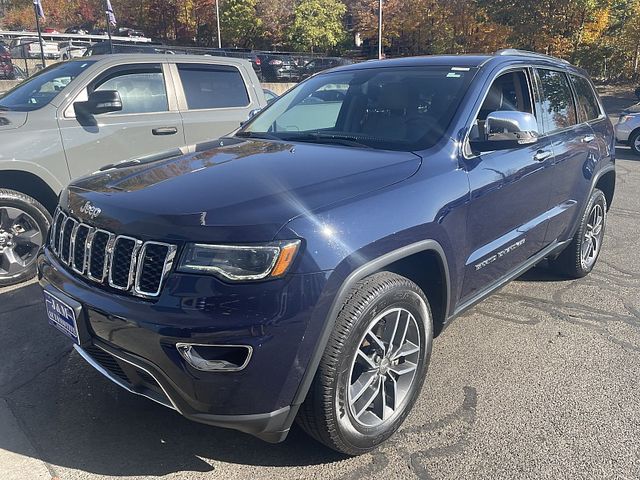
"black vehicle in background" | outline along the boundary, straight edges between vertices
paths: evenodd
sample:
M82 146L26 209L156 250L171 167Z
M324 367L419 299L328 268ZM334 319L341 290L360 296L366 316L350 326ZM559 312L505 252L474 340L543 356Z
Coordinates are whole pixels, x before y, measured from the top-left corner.
M352 60L339 57L319 57L307 62L300 70L299 76L300 80L304 79L314 74L327 69L345 65L349 65L354 63Z
M296 82L300 80L300 68L299 61L294 55L271 53L259 53L258 56L261 62L261 70L264 81L269 82Z

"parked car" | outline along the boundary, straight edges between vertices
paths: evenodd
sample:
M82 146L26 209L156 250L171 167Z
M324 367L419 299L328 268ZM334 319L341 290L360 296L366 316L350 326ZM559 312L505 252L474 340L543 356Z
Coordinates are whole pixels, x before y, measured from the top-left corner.
M0 97L0 142L2 149L0 160L0 250L0 287L26 279L35 272L35 254L44 241L60 191L72 179L100 169L108 164L168 151L176 153L194 151L194 145L217 138L238 128L251 112L267 105L254 71L245 60L192 56L161 57L156 55L113 55L78 59L50 66ZM22 235L33 235L26 240Z
M11 53L14 58L41 58L41 52L39 40L37 37L22 37L12 40L10 45ZM55 59L59 58L60 54L58 46L56 42L48 41L43 40L44 56L48 59Z
M628 145L633 153L640 156L640 103L624 110L619 117L618 122L615 126L615 132L617 141L623 144Z
M354 62L349 59L334 57L321 57L319 58L313 59L308 62L302 67L299 75L301 80L321 71L339 66L353 64Z
M73 27L68 27L65 31L65 33L72 34L76 34L83 35L88 34L88 30L80 26L71 26Z
M116 35L126 37L145 37L146 35L142 31L128 27L121 27L117 29Z
M352 65L321 73L296 86L232 135L194 154L118 166L74 182L61 196L50 239L38 262L49 322L74 339L76 351L106 377L130 391L148 397L196 421L240 430L273 442L284 440L295 418L306 432L331 448L353 456L375 449L399 428L420 393L430 359L433 331L545 258L564 276L578 279L592 271L600 252L615 185L613 128L586 73L556 58L510 50L493 55L416 57ZM343 100L325 99L318 92L343 90Z
M297 82L300 78L300 70L295 58L291 55L275 54L258 54L263 79L267 82Z
M63 61L72 59L82 57L90 46L92 46L90 42L74 40L69 40L58 43L61 58Z
M15 79L15 71L14 66L12 62L12 57L10 51L4 46L0 45L0 79Z

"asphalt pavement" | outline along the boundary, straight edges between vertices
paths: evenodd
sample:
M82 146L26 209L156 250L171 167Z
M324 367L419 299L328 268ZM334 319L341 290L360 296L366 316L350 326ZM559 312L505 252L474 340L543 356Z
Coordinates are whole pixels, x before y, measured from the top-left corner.
M603 250L593 274L581 280L563 280L553 275L544 265L535 268L457 319L435 339L430 369L420 399L401 430L376 452L355 458L343 457L322 447L296 428L284 443L272 446L242 433L191 423L170 410L120 389L101 376L72 351L69 341L46 324L40 290L35 282L0 292L0 473L2 480L56 478L60 480L163 477L169 479L329 479L576 478L640 478L640 248L640 159L623 147L617 149L617 191L610 211Z

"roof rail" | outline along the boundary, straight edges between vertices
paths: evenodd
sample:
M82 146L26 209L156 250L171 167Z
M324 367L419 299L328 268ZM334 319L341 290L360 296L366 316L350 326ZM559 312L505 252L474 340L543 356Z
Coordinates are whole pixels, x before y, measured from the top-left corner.
M536 52L511 48L505 48L507 49L502 49L495 52L495 55L504 56L508 55L521 56L528 56L542 58L551 59L562 62L566 64L571 64L568 61L557 57Z

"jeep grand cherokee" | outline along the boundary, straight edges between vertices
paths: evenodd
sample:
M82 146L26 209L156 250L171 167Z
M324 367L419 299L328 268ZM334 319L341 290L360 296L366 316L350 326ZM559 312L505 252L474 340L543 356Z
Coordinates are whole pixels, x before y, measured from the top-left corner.
M613 129L586 74L555 58L511 50L483 56L440 56L378 61L341 67L310 78L285 94L234 134L191 154L111 169L79 180L64 190L47 245L38 263L50 323L71 337L79 354L109 379L132 392L149 397L195 421L242 430L272 442L283 441L295 419L310 435L332 448L351 455L370 451L391 436L405 419L421 391L430 358L434 330L545 258L562 274L576 279L590 273L599 255L615 184Z

